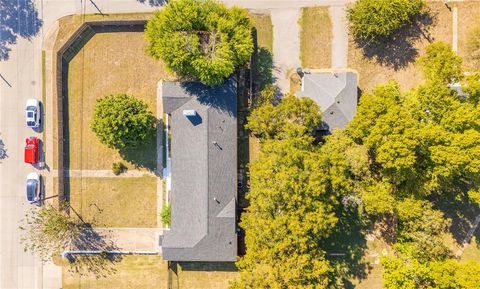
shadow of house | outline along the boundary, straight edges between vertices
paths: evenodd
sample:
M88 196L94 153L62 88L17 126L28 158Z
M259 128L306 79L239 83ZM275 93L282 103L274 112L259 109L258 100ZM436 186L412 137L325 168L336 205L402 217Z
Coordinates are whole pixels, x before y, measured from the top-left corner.
M0 61L9 59L9 53L11 50L8 46L15 44L18 37L30 39L38 33L42 25L42 21L38 16L38 12L33 2L29 0L14 1L10 0L0 0Z
M357 38L353 40L358 48L362 49L364 56L370 59L374 59L380 64L398 70L404 68L414 61L418 55L418 50L415 46L416 43L423 38L430 42L434 41L429 32L429 27L436 21L437 16L428 10L427 12L416 16L413 20L396 31L389 37L367 40Z

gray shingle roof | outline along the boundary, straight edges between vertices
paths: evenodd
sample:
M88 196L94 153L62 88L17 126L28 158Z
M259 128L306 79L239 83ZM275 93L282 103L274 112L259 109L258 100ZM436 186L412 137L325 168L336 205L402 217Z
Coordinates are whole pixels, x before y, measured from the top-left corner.
M229 79L224 85L212 88L196 83L163 82L162 92L164 111L171 116L170 124L172 137L171 144L171 175L172 179L171 206L171 231L165 231L162 246L164 259L172 261L235 261L237 254L236 214L237 146L236 92L235 81ZM183 115L183 110L195 110L197 115L192 118Z
M302 90L295 94L300 97L308 97L314 100L320 107L323 113L323 121L328 125L330 130L334 128L342 128L355 116L358 98L357 85L357 75L352 71L334 73L330 72L326 72L307 74L304 75L303 80Z

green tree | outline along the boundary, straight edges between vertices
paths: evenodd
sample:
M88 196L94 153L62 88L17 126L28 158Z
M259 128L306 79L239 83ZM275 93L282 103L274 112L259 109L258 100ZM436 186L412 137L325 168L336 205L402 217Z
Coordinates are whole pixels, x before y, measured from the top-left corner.
M236 7L227 9L224 5L212 0L174 0L169 2L148 21L145 32L148 42L147 51L152 57L163 60L169 68L182 77L193 77L208 85L217 85L222 83L224 79L233 73L235 68L245 63L253 51L253 43L251 35L252 25L248 17L247 11Z
M153 134L155 129L155 118L145 103L131 96L123 94L117 95L110 95L101 99L97 100L91 127L93 131L104 145L119 149L132 148L141 144Z
M427 81L438 81L445 84L453 83L461 80L463 75L462 68L462 59L452 50L450 45L443 42L435 42L427 46L425 55L421 56L417 61L423 69Z
M399 257L387 256L382 258L382 264L385 268L384 275L384 287L387 289L415 289L419 288L438 289L478 289L480 282L480 263L473 261L463 263L453 259L448 259L440 261L428 262L420 262L415 259L400 255Z
M280 139L292 136L297 136L306 134L310 134L320 125L321 119L321 114L319 106L312 100L308 98L298 98L293 95L288 95L283 97L281 102L277 105L267 102L252 111L248 118L246 127L251 131L251 133L262 141L275 138Z
M447 257L451 252L444 243L445 234L447 233L451 223L451 219L445 219L442 212L433 209L431 202L410 198L399 201L396 207L396 213L398 217L398 242L407 247L410 255L416 259L423 262L431 260L442 260Z
M325 173L325 161L319 153L315 151L312 136L305 135L280 139L266 140L262 145L259 160L252 164L250 171L251 186L247 197L250 203L248 211L242 215L241 227L245 228L247 253L237 264L241 273L241 279L232 286L232 288L326 288L330 269L329 263L325 258L325 253L320 246L320 241L328 236L337 222L334 212L337 202L334 193L328 190L328 179Z
M350 29L355 37L362 39L369 40L383 38L391 36L397 30L414 20L414 17L422 12L425 6L425 1L421 0L358 0L347 8L347 18L349 22Z
M39 208L35 208L28 211L20 229L24 232L21 239L24 246L25 250L38 254L42 260L49 260L53 254L57 254L68 248L78 239L81 234L82 228L84 224L76 218L70 216L67 212L68 205L62 203L59 208L47 204Z

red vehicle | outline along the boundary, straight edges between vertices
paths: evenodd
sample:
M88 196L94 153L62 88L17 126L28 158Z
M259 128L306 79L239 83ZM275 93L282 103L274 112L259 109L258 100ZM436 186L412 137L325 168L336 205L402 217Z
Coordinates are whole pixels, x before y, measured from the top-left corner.
M34 137L30 137L26 138L26 144L24 152L24 159L26 163L29 163L34 164L38 162L38 154L39 156L38 149L39 151L38 146L39 141L38 138Z

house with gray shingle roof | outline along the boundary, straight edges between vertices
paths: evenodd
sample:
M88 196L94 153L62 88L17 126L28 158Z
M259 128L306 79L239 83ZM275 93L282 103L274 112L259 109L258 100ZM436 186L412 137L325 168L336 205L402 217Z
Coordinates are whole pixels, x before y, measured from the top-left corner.
M170 154L171 158L171 229L164 231L162 243L163 259L171 261L236 261L237 251L236 219L237 177L237 113L236 82L231 79L221 86L211 87L191 82L163 82L160 89L163 101L163 108L169 119L171 134Z
M322 120L328 127L328 131L337 128L342 128L355 116L358 99L357 82L357 74L351 71L333 72L310 72L306 69L302 78L302 86L301 91L297 92L295 96L302 97L308 97L315 101L320 107L323 114Z

